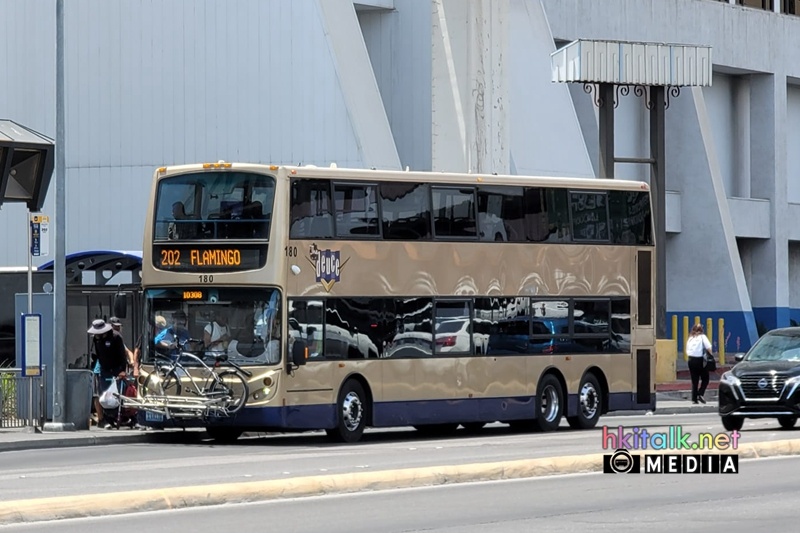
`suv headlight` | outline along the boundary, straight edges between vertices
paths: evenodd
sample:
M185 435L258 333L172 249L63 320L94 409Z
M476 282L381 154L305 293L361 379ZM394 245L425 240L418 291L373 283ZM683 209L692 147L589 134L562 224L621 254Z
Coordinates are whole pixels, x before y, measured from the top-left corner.
M720 381L730 386L741 386L741 381L729 371L722 374Z
M800 384L800 376L796 376L786 380L784 387L784 390L789 389L789 392L786 397L789 398L792 396Z

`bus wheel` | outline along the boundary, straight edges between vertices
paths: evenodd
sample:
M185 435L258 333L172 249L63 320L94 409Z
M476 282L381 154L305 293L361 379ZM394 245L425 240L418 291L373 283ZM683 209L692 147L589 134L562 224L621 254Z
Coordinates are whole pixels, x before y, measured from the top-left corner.
M577 416L567 417L568 424L574 429L589 429L595 427L599 419L601 412L602 400L602 389L597 379L593 374L590 373L585 375L580 386L578 409Z
M467 432L472 433L478 433L483 429L486 424L485 422L470 422L468 423L462 423L461 425Z
M349 380L344 385L340 393L337 403L337 427L327 431L328 435L335 440L348 443L357 442L362 437L367 421L367 409L366 396L362 386L356 380Z
M539 409L536 420L539 430L544 432L553 431L558 428L563 412L563 393L560 383L556 377L551 374L547 374L542 378L537 391L537 405Z
M223 427L207 427L206 430L210 437L216 441L222 443L233 443L240 437L243 431L235 428Z

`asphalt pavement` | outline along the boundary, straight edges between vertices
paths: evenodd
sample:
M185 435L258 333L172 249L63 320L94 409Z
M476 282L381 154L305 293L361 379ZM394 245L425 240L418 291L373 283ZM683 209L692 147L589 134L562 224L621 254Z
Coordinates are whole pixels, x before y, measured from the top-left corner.
M470 483L314 497L142 513L135 515L60 520L45 523L7 526L3 531L34 533L80 533L91 530L111 530L137 523L154 533L165 533L189 529L196 533L214 533L234 526L241 531L273 530L300 533L355 533L380 531L386 533L458 533L556 531L568 533L591 531L635 532L706 532L747 533L756 530L796 531L796 504L800 491L793 477L785 473L800 471L800 457L740 461L737 475L619 475L589 474L495 482Z

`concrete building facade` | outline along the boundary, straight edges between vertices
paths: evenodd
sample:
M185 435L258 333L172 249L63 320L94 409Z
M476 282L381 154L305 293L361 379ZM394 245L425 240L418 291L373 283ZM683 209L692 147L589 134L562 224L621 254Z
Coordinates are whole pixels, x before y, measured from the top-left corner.
M154 168L164 165L216 160L390 168L598 177L598 110L582 86L552 83L550 53L574 39L595 39L711 45L714 70L712 87L687 89L671 99L667 115L667 310L670 315L725 318L727 351L746 350L764 329L800 322L800 211L800 22L793 3L702 0L471 0L291 0L194 0L114 2L70 0L65 7L67 251L141 248L146 202ZM55 1L2 0L0 23L0 115L55 138ZM648 110L632 93L620 98L615 121L617 155L646 158L649 145ZM26 265L26 215L23 206L9 203L0 210L0 265ZM617 163L616 177L649 181L649 167ZM53 185L43 211L53 217Z

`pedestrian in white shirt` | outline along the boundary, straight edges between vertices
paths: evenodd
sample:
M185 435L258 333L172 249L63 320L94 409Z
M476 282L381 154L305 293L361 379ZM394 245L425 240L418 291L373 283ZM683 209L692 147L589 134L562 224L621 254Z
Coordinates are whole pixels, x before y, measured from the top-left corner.
M688 363L692 384L692 402L697 405L698 401L705 404L704 394L709 381L709 374L704 360L706 351L711 352L712 346L708 338L704 333L704 329L702 325L698 323L693 326L689 337L686 342L685 353L688 358Z
M231 338L226 314L222 311L217 311L212 314L212 320L204 329L204 342L207 352L216 353L225 353Z

